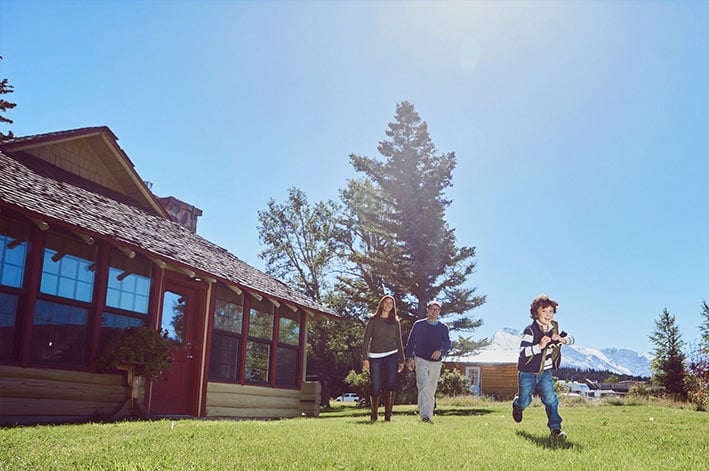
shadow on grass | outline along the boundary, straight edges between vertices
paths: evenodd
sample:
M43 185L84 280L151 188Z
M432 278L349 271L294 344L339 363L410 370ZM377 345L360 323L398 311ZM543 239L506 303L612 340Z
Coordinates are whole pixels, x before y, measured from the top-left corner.
M331 407L326 410L321 410L320 419L349 417L366 419L361 423L369 423L370 409L357 407ZM492 413L492 410L480 408L457 408L448 407L440 409L434 409L434 417L459 416L484 416ZM397 410L396 405L393 412L393 416L418 416L418 412L416 409L402 410ZM384 413L383 408L379 410L379 419L383 421Z
M456 408L446 408L444 409L438 409L434 410L434 416L443 416L441 417L450 416L481 416L486 415L492 413L492 411L487 409Z
M525 431L516 431L517 435L528 440L538 446L547 449L579 449L579 445L574 444L567 439L560 439L547 434L540 436L531 434Z

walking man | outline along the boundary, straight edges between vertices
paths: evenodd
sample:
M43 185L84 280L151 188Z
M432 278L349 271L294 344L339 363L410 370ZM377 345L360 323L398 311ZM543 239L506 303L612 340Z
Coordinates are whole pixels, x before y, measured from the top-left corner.
M415 322L408 338L405 350L407 361L407 367L412 372L415 367L418 396L418 407L421 420L427 423L431 423L435 401L435 395L441 371L441 359L451 347L448 327L438 320L441 310L441 303L436 300L430 300L427 305L427 317Z

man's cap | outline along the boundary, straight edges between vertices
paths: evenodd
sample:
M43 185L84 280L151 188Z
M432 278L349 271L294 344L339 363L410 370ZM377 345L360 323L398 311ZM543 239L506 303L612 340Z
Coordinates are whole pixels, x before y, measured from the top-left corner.
M433 305L437 305L440 309L441 305L441 302L435 299L430 301L427 304L427 308L432 306Z

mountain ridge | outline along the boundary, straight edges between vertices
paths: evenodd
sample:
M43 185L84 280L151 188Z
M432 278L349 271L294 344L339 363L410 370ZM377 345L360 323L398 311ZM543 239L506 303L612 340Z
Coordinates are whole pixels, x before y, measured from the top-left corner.
M561 367L608 371L618 374L647 377L652 376L650 365L652 359L649 355L624 348L612 347L601 349L596 349L575 344L563 346ZM516 357L519 348L521 337L521 331L506 327L496 331L489 345L480 350L479 355L489 357L493 354L497 354L507 361Z

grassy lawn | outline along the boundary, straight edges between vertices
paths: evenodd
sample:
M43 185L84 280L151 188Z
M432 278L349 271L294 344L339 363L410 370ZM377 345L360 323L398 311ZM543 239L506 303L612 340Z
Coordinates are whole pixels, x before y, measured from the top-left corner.
M477 404L458 405L452 401L438 406L433 425L421 423L415 413L415 406L395 406L394 422L369 424L367 411L352 404L333 403L333 409L318 417L268 421L163 420L146 422L0 428L0 470L313 470L528 470L564 469L585 470L709 470L709 413L684 408L655 405L602 405L562 407L561 412L569 439L562 441L550 439L543 407L536 405L526 410L523 423L517 424L512 420L509 403L481 402Z

